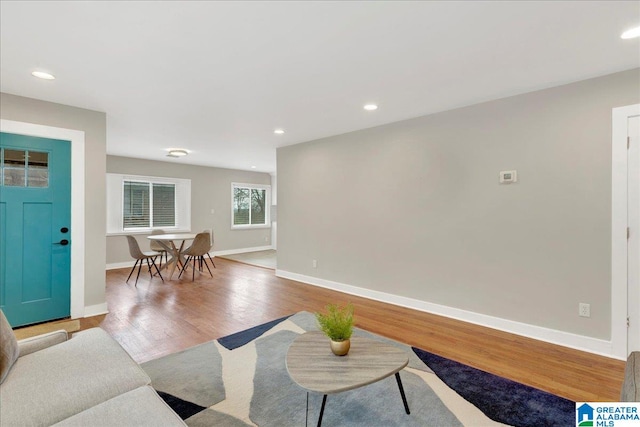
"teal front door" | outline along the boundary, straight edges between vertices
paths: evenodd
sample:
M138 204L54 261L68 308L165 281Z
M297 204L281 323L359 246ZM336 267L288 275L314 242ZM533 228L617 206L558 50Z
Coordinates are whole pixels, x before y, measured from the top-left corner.
M13 327L67 317L70 315L70 272L71 236L70 226L71 158L71 143L66 141L4 133L0 133L0 306Z

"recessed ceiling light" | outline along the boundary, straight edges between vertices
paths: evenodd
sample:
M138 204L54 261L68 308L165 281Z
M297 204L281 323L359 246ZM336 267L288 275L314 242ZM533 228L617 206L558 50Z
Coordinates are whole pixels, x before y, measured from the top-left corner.
M375 104L366 104L365 106L364 104L364 109L368 111L372 111L377 109L379 107Z
M167 157L183 157L187 155L188 153L188 151L183 149L168 149L168 152Z
M251 169L256 169L256 167L257 166L253 165L252 164Z
M283 134L286 132L282 129L275 129L274 132L276 134Z
M55 78L53 75L45 72L39 71L33 71L31 74L36 77L43 79L50 80L54 80Z
M640 37L640 27L636 27L628 30L624 32L621 36L622 39L628 39Z

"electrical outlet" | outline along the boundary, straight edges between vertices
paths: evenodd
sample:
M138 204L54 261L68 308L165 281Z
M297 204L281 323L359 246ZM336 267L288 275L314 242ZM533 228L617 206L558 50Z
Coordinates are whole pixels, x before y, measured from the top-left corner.
M314 259L312 262L312 264L313 268L317 268L317 260Z
M590 304L584 303L579 303L579 316L584 317L590 317Z
M515 170L511 170L509 171L500 171L499 174L499 183L502 184L509 184L517 182L517 171Z

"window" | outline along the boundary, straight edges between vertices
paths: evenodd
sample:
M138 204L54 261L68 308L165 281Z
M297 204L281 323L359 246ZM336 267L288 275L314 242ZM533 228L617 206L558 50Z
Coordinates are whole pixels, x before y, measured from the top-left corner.
M150 177L115 174L107 174L107 234L128 234L132 232L149 232L154 229L162 229L174 231L190 231L190 194L190 180L185 179Z
M29 150L21 150L2 148L0 151L0 185L19 187L48 187L49 183L48 157L49 153Z
M270 186L266 185L232 183L232 228L270 227L269 215L270 203Z
M123 198L123 229L171 227L175 227L176 223L176 219L175 210L176 206L175 195L175 189L176 185L172 183L158 183L134 181L124 181Z

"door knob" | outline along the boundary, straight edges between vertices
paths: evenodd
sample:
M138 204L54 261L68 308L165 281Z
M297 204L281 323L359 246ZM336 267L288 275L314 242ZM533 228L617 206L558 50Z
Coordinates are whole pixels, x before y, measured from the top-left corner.
M53 244L58 245L60 245L65 246L69 244L69 241L65 239L63 239L59 242Z

